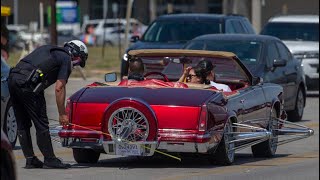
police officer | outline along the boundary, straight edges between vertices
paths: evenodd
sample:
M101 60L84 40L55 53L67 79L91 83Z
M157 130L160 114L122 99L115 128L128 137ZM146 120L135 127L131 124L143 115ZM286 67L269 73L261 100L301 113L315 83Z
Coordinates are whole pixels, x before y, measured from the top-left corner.
M64 47L48 45L41 46L19 61L19 63L15 67L11 69L8 82L9 84L9 89L17 121L19 141L24 155L26 159L26 164L25 168L60 168L65 169L70 167L70 164L66 164L56 157L53 151L49 130L47 113L46 112L46 103L44 95L44 89L55 83L55 93L59 116L59 121L61 125L67 125L69 120L65 110L65 105L66 91L65 87L73 67L79 65L84 68L88 55L88 50L85 44L78 40L73 40L64 44ZM31 120L35 126L36 132L37 144L44 157L44 162L40 161L35 155L33 150L31 136L30 134Z

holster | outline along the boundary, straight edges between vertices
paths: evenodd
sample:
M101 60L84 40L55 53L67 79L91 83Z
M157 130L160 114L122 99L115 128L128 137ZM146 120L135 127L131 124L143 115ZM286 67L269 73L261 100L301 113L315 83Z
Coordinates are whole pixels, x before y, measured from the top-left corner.
M16 68L12 68L10 72L15 73L21 74L25 76L26 77L24 86L31 89L34 93L37 93L43 90L44 89L40 87L42 87L43 75L42 71L39 69L34 69L30 71L31 70L25 70L18 67L14 67Z

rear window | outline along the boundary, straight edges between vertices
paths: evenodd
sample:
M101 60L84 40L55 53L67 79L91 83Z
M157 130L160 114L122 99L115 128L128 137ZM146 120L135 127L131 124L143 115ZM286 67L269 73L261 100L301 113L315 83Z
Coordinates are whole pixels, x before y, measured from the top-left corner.
M276 23L268 23L264 28L261 34L265 35L269 35L277 37L282 40L307 41L319 41L319 24L317 23L282 23L278 22Z
M245 65L254 66L258 65L260 62L259 60L261 55L262 49L262 43L258 41L242 40L209 40L205 41L201 40L194 40L192 41L186 45L185 49L200 50L221 51L223 51L232 52L238 56L238 57Z
M153 42L166 42L170 43L185 42L190 40L198 36L206 34L216 34L223 33L222 30L222 22L218 21L157 21L153 23L143 36L142 41Z

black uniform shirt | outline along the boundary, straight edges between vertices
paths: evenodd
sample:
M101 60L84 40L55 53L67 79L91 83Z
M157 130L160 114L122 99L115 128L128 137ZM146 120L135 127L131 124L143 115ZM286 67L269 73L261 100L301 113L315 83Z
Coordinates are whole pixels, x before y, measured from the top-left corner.
M60 67L59 70L57 77L55 80L65 80L67 81L71 72L71 57L67 54L64 52L57 50L53 50L51 53L53 58ZM49 81L50 83L50 79L48 79ZM50 78L50 76L47 77Z
M43 84L43 89L45 89L56 82L58 79L67 81L71 72L71 58L69 54L61 48L54 46L49 45L45 45L36 49L28 55L21 60L17 65L17 67L27 70L31 70L35 67L39 68L44 74Z

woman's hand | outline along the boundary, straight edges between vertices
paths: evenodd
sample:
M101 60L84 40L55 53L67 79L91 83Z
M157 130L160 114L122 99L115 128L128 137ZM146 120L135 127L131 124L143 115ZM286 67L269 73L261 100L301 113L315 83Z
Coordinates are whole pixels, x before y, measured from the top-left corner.
M178 82L185 82L186 77L188 76L190 71L192 68L190 65L189 67L185 68L184 72L183 73Z
M190 71L192 68L190 65L189 67L185 68L183 75L185 76L185 77L189 75Z

